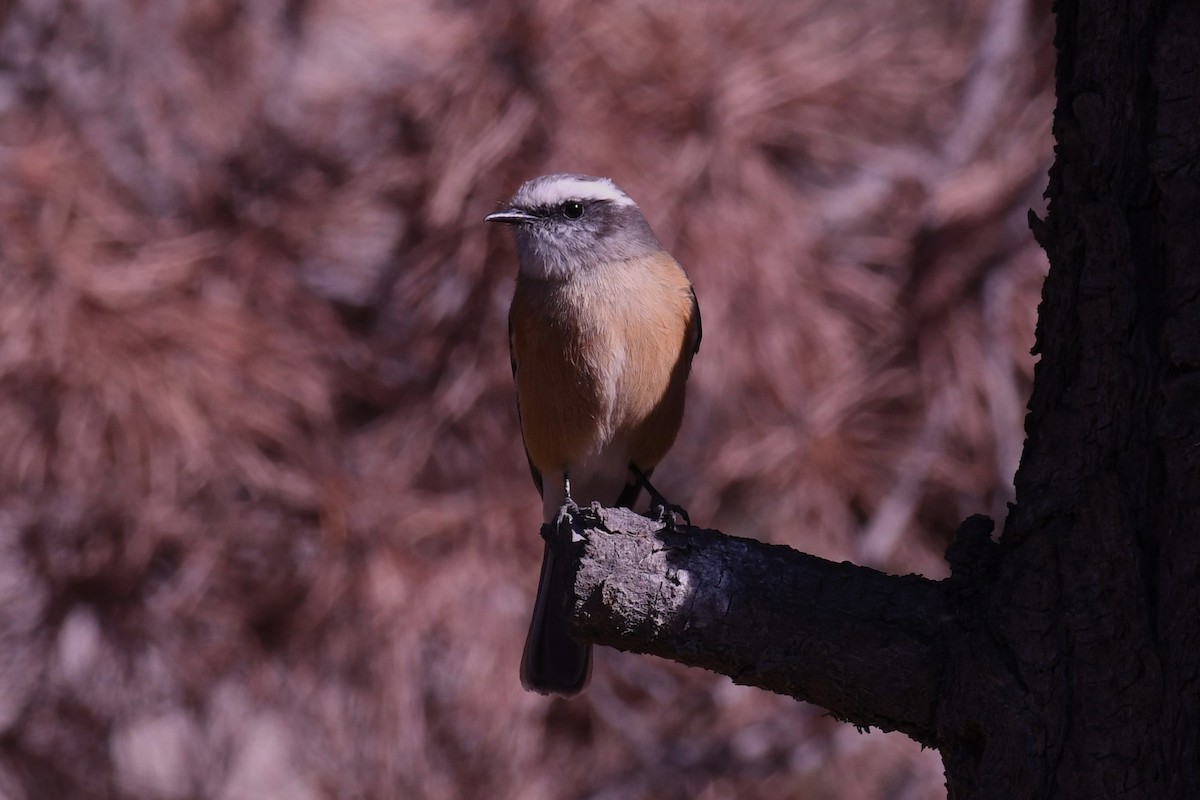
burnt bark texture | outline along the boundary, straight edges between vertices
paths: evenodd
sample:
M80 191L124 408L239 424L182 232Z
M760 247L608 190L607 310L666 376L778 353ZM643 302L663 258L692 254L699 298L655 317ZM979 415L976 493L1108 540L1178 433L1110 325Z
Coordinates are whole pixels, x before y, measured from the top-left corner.
M985 519L968 519L947 554L953 574L946 582L886 575L708 531L642 525L628 515L583 515L575 522L580 544L573 615L581 636L598 643L671 658L822 705L852 723L899 730L942 751L950 798L1200 798L1200 336L1200 8L1191 0L1064 0L1057 4L1056 161L1050 175L1048 216L1029 222L1052 262L1039 314L1035 381L1014 503L998 542Z

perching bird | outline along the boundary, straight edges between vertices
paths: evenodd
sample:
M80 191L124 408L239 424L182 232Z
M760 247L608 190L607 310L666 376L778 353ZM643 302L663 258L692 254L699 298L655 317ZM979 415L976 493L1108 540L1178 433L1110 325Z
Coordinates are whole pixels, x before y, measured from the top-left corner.
M565 502L614 504L631 507L648 477L673 444L684 414L685 383L701 339L701 321L695 294L684 269L662 247L637 205L608 178L558 173L533 179L519 188L508 208L485 217L514 227L519 267L509 320L510 351L523 438L533 478L543 498L543 522L554 522ZM555 575L552 548L546 546L531 626L522 659L521 680L526 689L545 694L575 695L587 684L591 666L590 645L577 643L568 633L565 603L567 589Z

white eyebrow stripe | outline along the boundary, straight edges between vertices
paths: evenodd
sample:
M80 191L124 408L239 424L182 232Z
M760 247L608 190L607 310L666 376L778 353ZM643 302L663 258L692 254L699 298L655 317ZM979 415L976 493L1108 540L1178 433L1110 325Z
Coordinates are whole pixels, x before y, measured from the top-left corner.
M518 205L531 208L541 206L556 206L570 199L583 200L603 200L624 206L632 206L636 204L608 178L599 178L591 179L572 176L563 176L547 180L536 180L523 187L514 199Z

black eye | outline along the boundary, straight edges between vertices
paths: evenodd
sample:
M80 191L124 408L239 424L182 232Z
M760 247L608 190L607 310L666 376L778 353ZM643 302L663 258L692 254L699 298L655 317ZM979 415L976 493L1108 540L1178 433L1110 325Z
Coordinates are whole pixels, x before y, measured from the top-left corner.
M562 212L564 216L570 219L577 219L581 217L584 211L584 207L582 203L578 201L566 201L562 206Z

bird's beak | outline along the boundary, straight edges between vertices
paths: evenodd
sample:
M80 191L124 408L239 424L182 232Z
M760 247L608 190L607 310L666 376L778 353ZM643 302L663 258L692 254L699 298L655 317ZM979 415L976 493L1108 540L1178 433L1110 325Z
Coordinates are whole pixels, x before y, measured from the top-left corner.
M521 224L536 219L535 216L517 208L510 208L501 211L495 212L486 216L484 221L489 222L496 222L508 224Z

